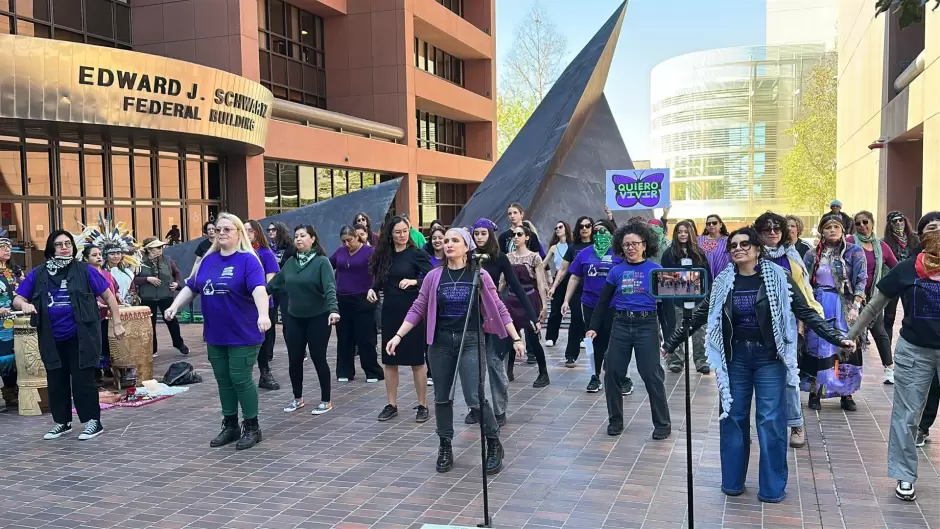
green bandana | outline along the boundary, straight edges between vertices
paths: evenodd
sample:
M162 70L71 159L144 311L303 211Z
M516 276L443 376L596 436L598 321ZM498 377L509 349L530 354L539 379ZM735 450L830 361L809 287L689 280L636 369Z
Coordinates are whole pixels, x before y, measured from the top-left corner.
M295 260L299 270L305 268L313 259L316 255L316 251L312 249L305 253L299 253L295 256Z
M867 237L857 233L855 235L856 240L862 243L872 244L873 252L875 259L875 276L871 285L877 285L881 280L883 273L884 260L883 257L883 250L879 239L873 233Z
M611 247L612 235L609 233L595 233L593 236L593 248L597 257L601 258L606 255Z

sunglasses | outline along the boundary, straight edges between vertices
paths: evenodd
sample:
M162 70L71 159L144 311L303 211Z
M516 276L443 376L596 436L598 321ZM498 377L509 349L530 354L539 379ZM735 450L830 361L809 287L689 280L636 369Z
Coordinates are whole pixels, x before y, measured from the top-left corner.
M901 218L899 218L892 220L892 223L895 224L903 224L905 223L905 219Z
M593 225L589 224L580 224L579 227L581 229L591 229Z
M720 222L716 221L710 221L706 222L707 227L708 226L716 226L720 224Z
M513 234L514 237L523 237L525 236L525 232L523 231L514 231Z
M781 233L782 231L780 227L778 226L770 226L772 227L767 227L761 230L761 233L764 234Z
M732 251L739 249L746 251L751 249L754 246L750 243L752 242L745 241L738 243L728 243L728 249Z
M564 230L564 226L562 225L556 226L555 230Z
M271 232L275 232L278 230L274 227L269 227L268 226L267 231Z
M857 221L855 222L855 226L866 226L868 225L870 221L866 219L862 219L864 220Z

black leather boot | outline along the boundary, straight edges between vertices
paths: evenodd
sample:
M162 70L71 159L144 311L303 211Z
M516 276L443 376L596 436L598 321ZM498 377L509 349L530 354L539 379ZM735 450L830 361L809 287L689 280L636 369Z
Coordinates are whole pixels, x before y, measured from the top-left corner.
M490 475L498 474L501 470L504 456L504 450L498 438L486 438L487 448L486 471Z
M261 370L258 387L262 389L273 390L279 390L280 386L279 385L274 378L269 368Z
M453 454L451 440L444 438L440 438L439 454L436 465L437 472L443 473L451 470L453 466Z
M239 439L241 432L239 428L237 415L224 417L221 431L215 438L210 441L210 447L220 447L236 441Z
M243 450L251 448L262 441L262 435L257 418L245 419L243 422L243 430L241 439L239 439L235 450Z

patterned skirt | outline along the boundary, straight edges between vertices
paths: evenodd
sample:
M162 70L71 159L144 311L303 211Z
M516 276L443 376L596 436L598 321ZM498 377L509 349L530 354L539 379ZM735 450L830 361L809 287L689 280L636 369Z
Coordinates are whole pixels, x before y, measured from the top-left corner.
M844 361L840 361L838 354L840 349L821 338L815 332L808 330L806 341L806 351L801 360L801 390L816 394L821 398L849 396L858 391L862 380L862 354L859 347ZM845 306L842 297L836 290L828 288L817 288L814 292L815 299L823 306L825 319L835 328L845 334L849 331Z

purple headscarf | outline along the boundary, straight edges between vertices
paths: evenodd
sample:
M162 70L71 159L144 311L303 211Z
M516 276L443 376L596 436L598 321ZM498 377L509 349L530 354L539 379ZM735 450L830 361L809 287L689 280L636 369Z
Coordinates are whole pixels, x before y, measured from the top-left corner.
M486 218L480 218L473 226L474 229L484 228L489 230L494 233L498 232L497 231L497 225L492 221Z
M446 231L453 231L459 233L466 243L468 248L468 252L472 252L476 249L476 245L471 234L467 229L463 228L453 227Z

